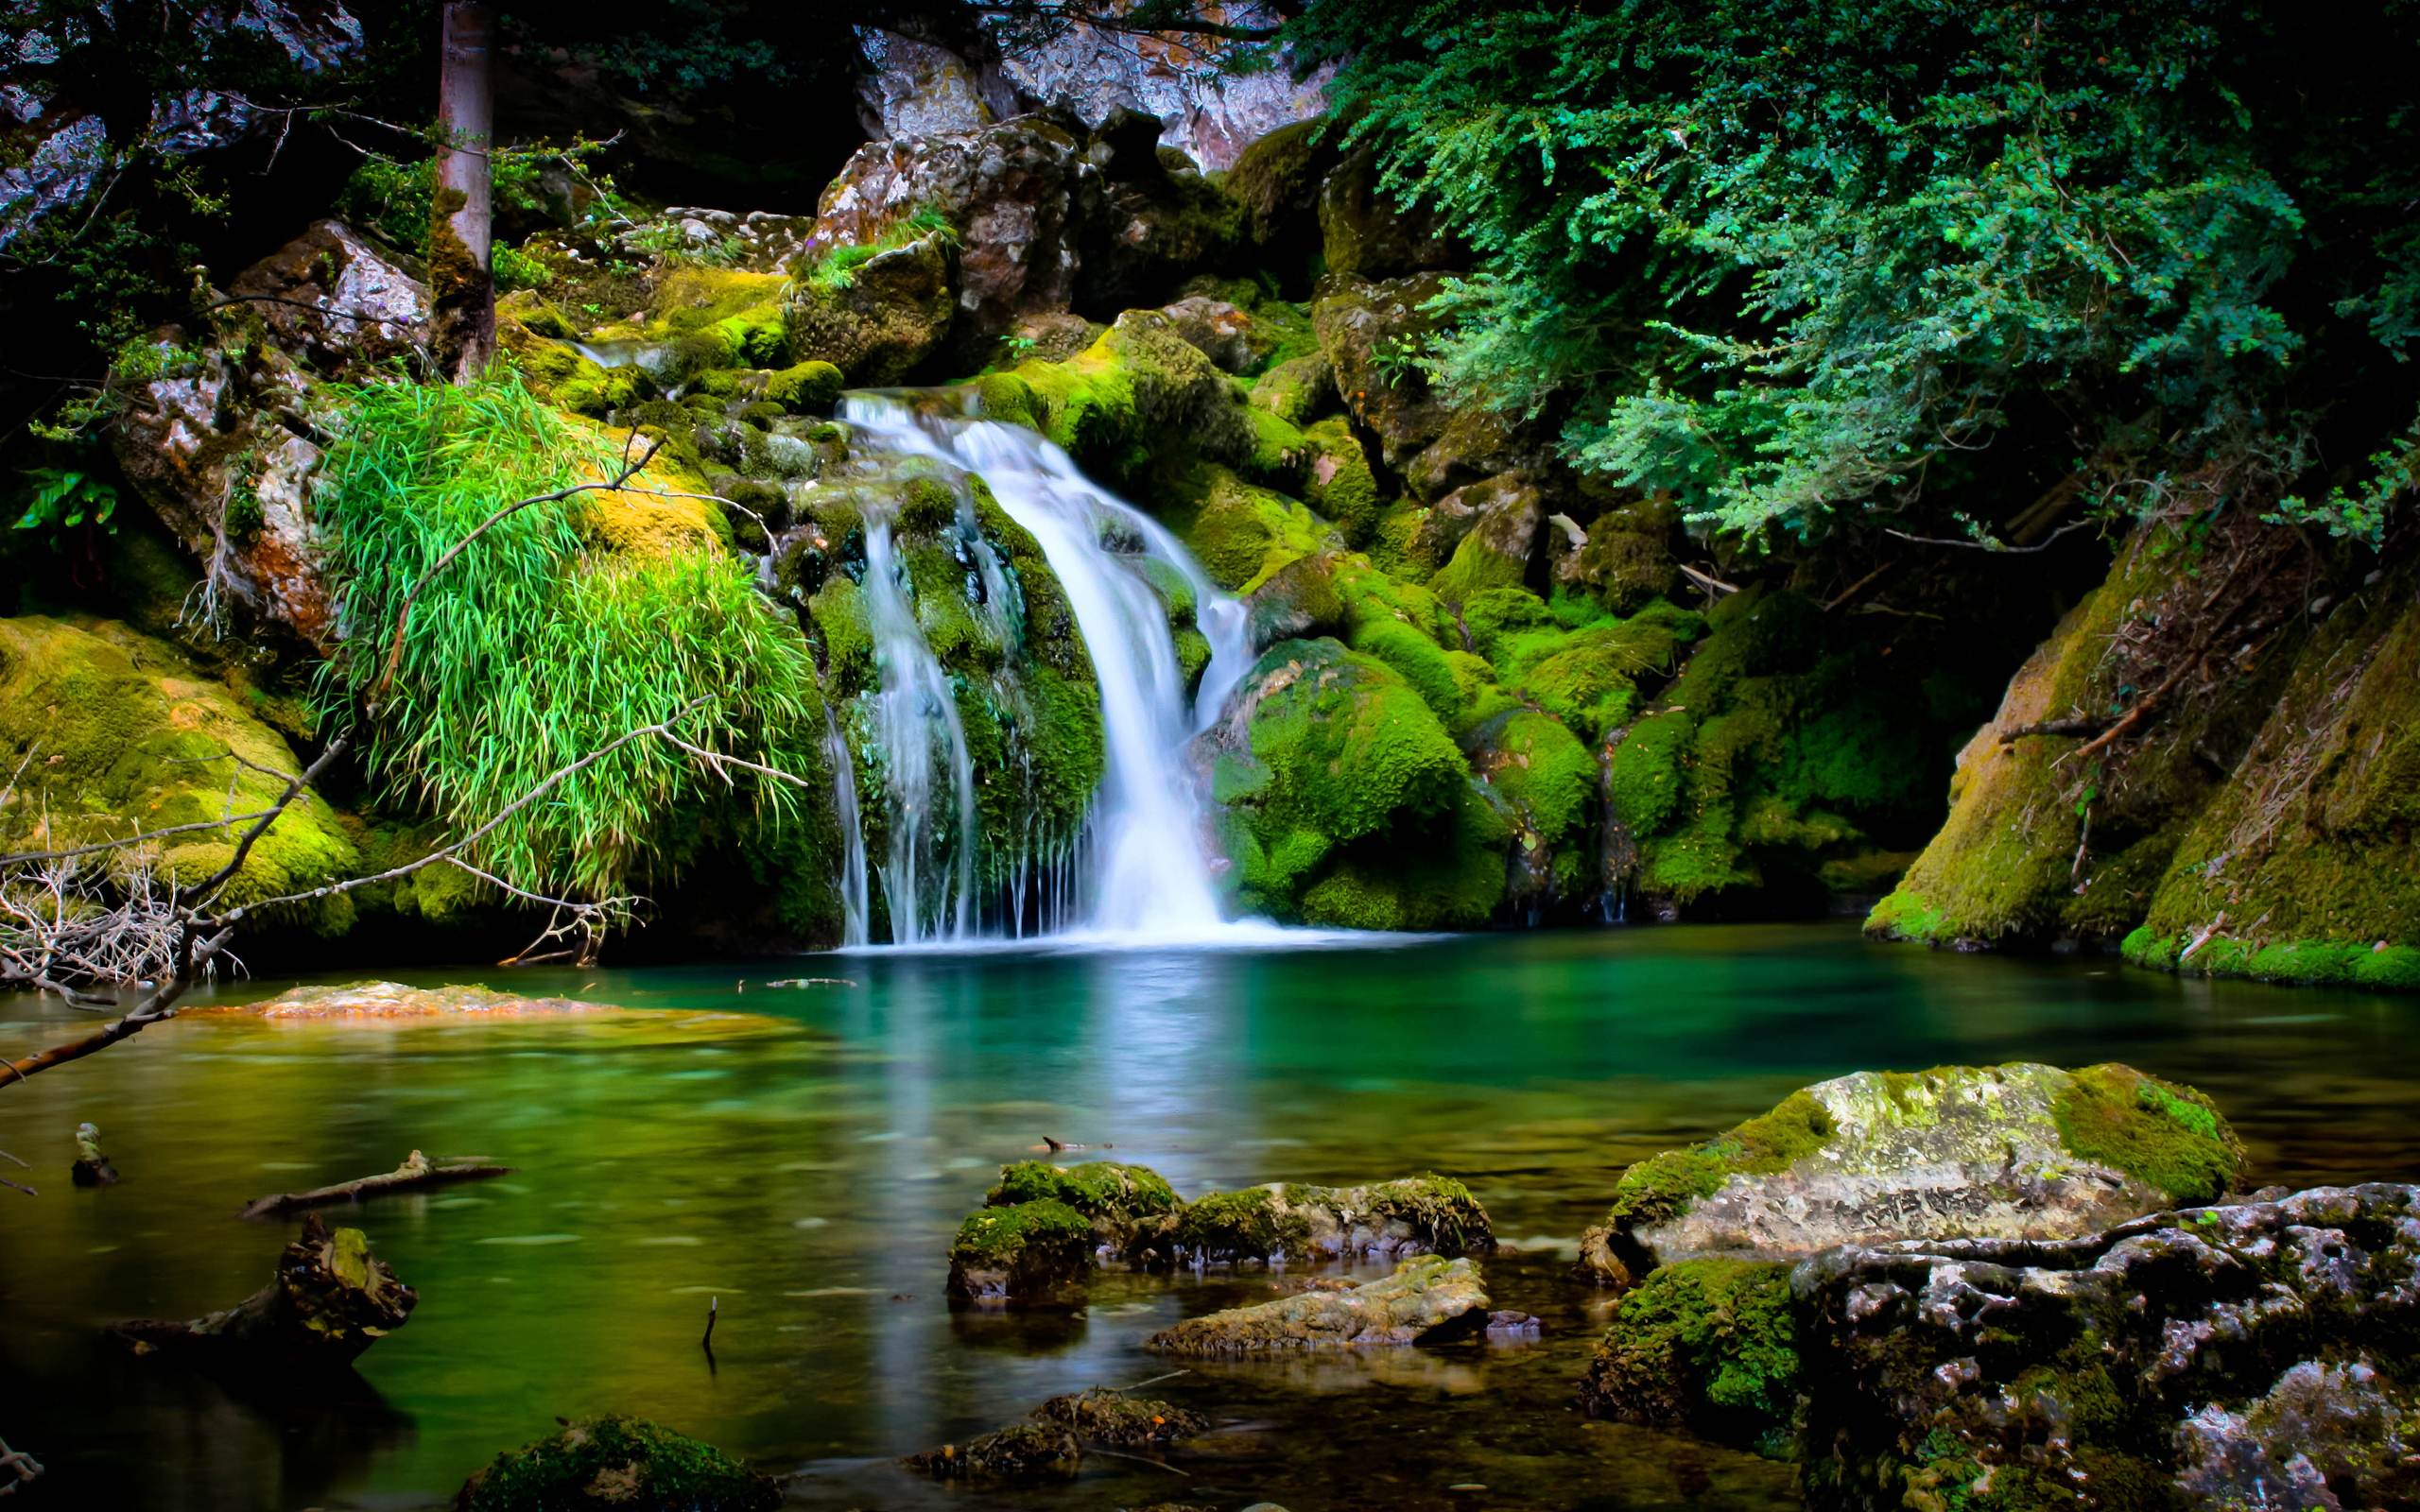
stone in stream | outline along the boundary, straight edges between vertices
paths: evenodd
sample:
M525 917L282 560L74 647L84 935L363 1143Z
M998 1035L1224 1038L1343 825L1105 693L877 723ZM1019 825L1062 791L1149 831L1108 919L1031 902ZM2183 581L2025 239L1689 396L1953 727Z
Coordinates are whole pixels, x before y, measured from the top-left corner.
M561 1432L519 1450L509 1451L471 1476L455 1500L456 1512L545 1512L575 1506L612 1507L647 1512L768 1512L783 1501L779 1485L713 1447L643 1419L619 1415L568 1423Z
M1808 1345L1801 1366L1806 1413L1797 1435L1812 1508L2156 1507L2320 1509L2411 1506L2420 1495L2420 1186L2372 1184L2149 1216L2088 1237L2044 1242L1976 1239L1842 1249L1798 1265L1789 1282Z
M1061 1424L1023 1424L977 1436L962 1445L952 1444L903 1457L902 1465L938 1479L1014 1483L1072 1480L1080 1470L1082 1452L1074 1433Z
M964 1221L952 1246L948 1296L994 1305L1046 1306L1079 1301L1096 1253L1122 1254L1132 1247L1147 1223L1175 1214L1184 1205L1167 1183L1150 1168L1099 1160L1064 1168L1036 1160L1002 1166L1000 1182L987 1194L985 1206Z
M1208 1431L1211 1419L1201 1414L1166 1401L1131 1400L1116 1388L1092 1387L1082 1392L1051 1397L1031 1415L1041 1422L1058 1424L1086 1440L1116 1448L1169 1444Z
M1261 1304L1190 1318L1148 1339L1144 1348L1162 1354L1210 1356L1411 1344L1478 1331L1487 1321L1488 1299L1470 1260L1423 1256L1399 1262L1393 1276L1345 1290L1311 1290Z
M1462 1182L1433 1175L1341 1188L1279 1182L1232 1193L1209 1193L1186 1205L1181 1216L1163 1228L1163 1238L1179 1256L1197 1263L1249 1260L1397 1258L1415 1255L1486 1256L1495 1250L1490 1216Z
M1792 1262L1834 1246L1925 1238L2067 1239L2177 1204L2214 1201L2239 1180L2244 1148L2204 1094L2113 1063L2073 1072L2022 1062L1993 1068L1948 1067L1913 1074L1862 1072L1809 1087L1714 1141L1639 1162L1622 1177L1604 1224L1584 1234L1579 1275L1617 1287L1633 1284L1656 1266L1703 1257Z

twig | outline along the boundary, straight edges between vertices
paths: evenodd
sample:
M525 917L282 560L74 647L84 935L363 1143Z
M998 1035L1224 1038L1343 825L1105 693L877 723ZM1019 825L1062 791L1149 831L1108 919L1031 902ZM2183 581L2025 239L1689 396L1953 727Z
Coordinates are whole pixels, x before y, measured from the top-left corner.
M1150 1458L1102 1448L1096 1444L1086 1452L1149 1465L1173 1474L1190 1478L1190 1472Z
M1687 578L1702 589L1716 595L1735 593L1740 591L1738 585L1730 584L1685 564L1680 564L1679 569Z
M2047 551L2061 538L2074 531L2085 528L2095 523L2091 519L2070 523L2054 530L2035 545L2013 546L1989 536L1979 541L1920 537L1887 527L1885 533L1915 543L1981 550L1988 553L2008 555L2030 554Z
M297 1194L277 1194L253 1200L239 1212L238 1218L251 1219L280 1215L314 1207L395 1192L422 1191L466 1181L488 1179L510 1174L514 1167L488 1164L459 1164L441 1167L434 1165L417 1149L392 1172L318 1188Z

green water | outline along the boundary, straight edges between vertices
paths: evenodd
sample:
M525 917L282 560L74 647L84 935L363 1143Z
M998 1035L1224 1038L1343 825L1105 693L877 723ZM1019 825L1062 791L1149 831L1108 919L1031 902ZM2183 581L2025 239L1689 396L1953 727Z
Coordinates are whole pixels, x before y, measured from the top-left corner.
M1724 1127L1806 1081L1858 1068L2031 1058L2071 1064L2116 1058L2211 1091L2247 1139L2263 1182L2420 1178L2418 1005L2348 992L2171 981L2100 960L2027 962L1867 946L1846 926L1701 927L1465 937L1374 949L1182 954L871 956L645 971L394 972L407 981L479 981L683 1013L659 1020L405 1028L179 1022L0 1094L0 1147L31 1160L39 1199L0 1190L0 1436L51 1467L34 1505L165 1508L436 1507L486 1459L574 1416L619 1409L656 1418L786 1473L803 1506L1118 1508L1171 1499L1231 1507L1787 1507L1785 1469L1683 1437L1579 1418L1569 1400L1604 1303L1563 1280L1566 1255L1629 1160ZM1072 1488L988 1495L933 1489L889 1459L1017 1420L1050 1393L1162 1374L1140 1341L1181 1315L1269 1296L1267 1277L1105 1278L1078 1317L953 1315L942 1299L946 1238L1004 1161L1030 1156L1047 1135L1156 1166L1184 1193L1277 1178L1337 1183L1434 1170L1464 1176L1524 1254L1486 1264L1494 1303L1541 1314L1548 1333L1536 1347L1380 1351L1347 1360L1200 1368L1152 1388L1223 1422L1163 1468L1096 1456ZM113 1318L198 1315L256 1289L291 1226L233 1220L246 1199L388 1169L412 1148L516 1165L505 1180L339 1211L423 1297L409 1325L364 1356L359 1386L298 1401L236 1398L177 1366L122 1357L98 1333ZM81 1025L57 1005L0 999L0 1047L51 1042ZM126 1181L96 1192L68 1186L74 1125L96 1122ZM856 986L735 993L735 985L804 971ZM698 1345L710 1297L721 1305L712 1364ZM247 1002L291 985L279 980L218 994Z

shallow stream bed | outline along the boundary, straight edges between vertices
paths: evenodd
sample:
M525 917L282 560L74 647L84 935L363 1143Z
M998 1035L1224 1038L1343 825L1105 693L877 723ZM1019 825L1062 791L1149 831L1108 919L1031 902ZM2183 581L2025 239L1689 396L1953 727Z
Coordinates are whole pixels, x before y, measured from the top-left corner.
M1570 1402L1604 1303L1564 1279L1574 1243L1629 1161L1728 1126L1806 1082L1865 1067L2118 1059L2211 1091L2250 1143L2259 1181L2420 1179L2420 1003L2350 992L2168 980L2093 958L2028 962L1866 945L1843 924L1545 933L1294 951L861 955L638 971L357 972L424 983L470 981L680 1013L655 1018L436 1026L178 1022L0 1094L0 1147L28 1160L39 1198L0 1190L0 1436L51 1469L27 1506L252 1509L439 1507L493 1452L551 1432L556 1417L632 1411L790 1473L793 1505L1127 1508L1173 1500L1230 1508L1270 1499L1297 1512L1411 1507L1789 1507L1787 1468L1677 1436L1581 1418ZM1021 1492L942 1491L895 1468L890 1458L1016 1421L1049 1394L1164 1375L1140 1342L1182 1315L1270 1296L1269 1276L1104 1277L1080 1315L954 1315L942 1297L948 1237L1005 1162L1045 1153L1046 1136L1160 1169L1184 1194L1273 1179L1339 1183L1434 1171L1465 1177L1521 1254L1485 1263L1495 1305L1541 1314L1543 1341L1192 1369L1150 1388L1223 1424L1160 1465L1096 1455L1071 1487ZM99 1334L113 1318L195 1316L255 1290L293 1226L235 1220L245 1200L389 1169L410 1149L515 1165L505 1179L337 1210L422 1296L410 1324L364 1357L358 1389L288 1401L242 1399L176 1366L126 1357ZM14 1053L75 1034L82 1018L22 997L0 1000L0 1045ZM78 1122L97 1123L124 1184L81 1192L65 1179ZM765 979L806 973L854 985L766 989ZM258 980L216 994L245 1003L293 984ZM712 1360L699 1346L710 1299L720 1307Z

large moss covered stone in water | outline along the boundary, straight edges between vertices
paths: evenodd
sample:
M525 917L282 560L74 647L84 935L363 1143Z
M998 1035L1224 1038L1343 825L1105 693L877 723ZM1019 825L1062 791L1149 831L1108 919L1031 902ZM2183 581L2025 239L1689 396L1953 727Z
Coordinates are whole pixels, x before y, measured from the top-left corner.
M1772 1261L1797 1260L1833 1246L1931 1238L2065 1239L2177 1204L2213 1200L2239 1180L2244 1149L2205 1095L2112 1063L2077 1072L2021 1062L1994 1068L1949 1067L1914 1074L1864 1071L1802 1090L1770 1112L1707 1143L1657 1156L1624 1174L1603 1225L1584 1236L1582 1274L1618 1285L1655 1266L1714 1255Z
M229 752L259 767L294 774L303 765L286 743L222 684L204 676L172 646L111 621L70 622L33 616L0 621L0 755L11 773L26 763L0 816L0 841L14 850L94 844L182 825L207 825L261 812L284 790L285 782L227 759ZM311 888L356 872L360 855L333 811L316 793L305 792L257 843L223 900L242 904ZM189 885L213 874L231 859L243 826L199 829L164 837L147 849L162 876ZM326 933L340 933L354 917L351 902L338 898L298 907L300 919ZM109 856L110 868L122 877L143 863L141 851Z
M1312 1290L1250 1307L1228 1310L1190 1319L1150 1337L1144 1348L1164 1354L1213 1356L1409 1344L1426 1337L1484 1327L1488 1300L1477 1270L1468 1259L1448 1260L1432 1256L1403 1260L1392 1276L1344 1291Z
M1797 1439L1811 1508L2035 1512L2051 1507L2232 1509L2400 1507L2420 1497L2420 1188L2385 1184L2306 1192L2279 1200L2164 1213L2055 1243L1970 1239L1835 1250L1793 1271L1805 1404Z
M1153 1219L1170 1217L1181 1211L1184 1203L1164 1178L1148 1167L1108 1161L1085 1162L1069 1168L1035 1160L1002 1166L1000 1181L985 1196L986 1209L1010 1208L1037 1201L1063 1204L1088 1221L1096 1246L1121 1253L1132 1247Z
M1091 1267L1094 1246L1092 1220L1064 1202L1043 1199L982 1208L963 1221L951 1248L947 1294L953 1297L997 1307L1063 1307L1080 1304Z
M1279 1182L1232 1193L1208 1193L1187 1204L1153 1243L1166 1245L1177 1255L1197 1263L1281 1259L1386 1259L1428 1254L1455 1257L1494 1253L1493 1221L1461 1181L1434 1175L1342 1188Z
M555 1435L519 1450L507 1452L470 1478L456 1500L457 1512L584 1512L613 1508L619 1512L769 1512L783 1500L778 1485L713 1447L645 1419L609 1416L572 1423Z

